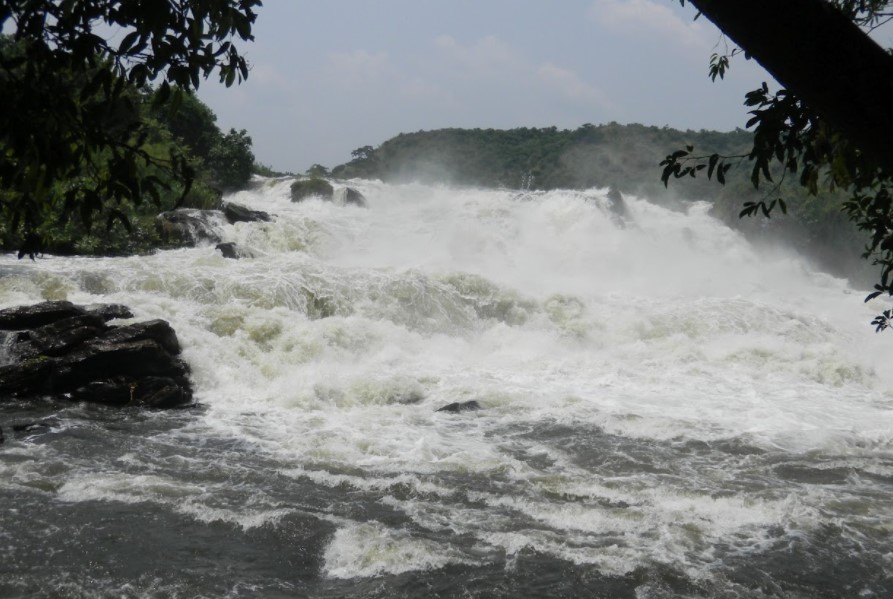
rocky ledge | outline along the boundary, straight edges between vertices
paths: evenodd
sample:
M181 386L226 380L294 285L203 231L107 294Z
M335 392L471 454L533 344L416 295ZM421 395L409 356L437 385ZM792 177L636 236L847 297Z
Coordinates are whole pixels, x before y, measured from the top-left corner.
M180 347L175 332L165 320L154 320L118 326L108 325L112 319L133 317L129 308L119 305L78 306L62 300L0 310L0 402L49 398L94 402L112 405L169 408L189 403L192 397L188 365L179 357Z

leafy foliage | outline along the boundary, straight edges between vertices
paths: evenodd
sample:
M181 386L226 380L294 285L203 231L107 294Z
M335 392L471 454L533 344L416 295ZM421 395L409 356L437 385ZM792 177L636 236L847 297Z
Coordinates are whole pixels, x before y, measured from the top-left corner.
M21 235L20 253L33 253L42 247L47 218L57 218L63 228L76 218L87 232L98 215L110 226L116 222L131 227L123 207L140 205L147 199L159 205L163 195L179 187L179 201L186 200L195 179L195 162L181 145L169 144L163 150L152 137L155 133L141 106L150 83L161 81L151 99L157 107L168 103L172 110L182 103L186 91L199 86L200 80L216 72L227 86L248 76L248 65L233 43L238 39L249 40L259 0L6 0L0 4L0 27L13 33L0 39L0 213L7 237ZM98 28L124 33L119 43L96 32Z

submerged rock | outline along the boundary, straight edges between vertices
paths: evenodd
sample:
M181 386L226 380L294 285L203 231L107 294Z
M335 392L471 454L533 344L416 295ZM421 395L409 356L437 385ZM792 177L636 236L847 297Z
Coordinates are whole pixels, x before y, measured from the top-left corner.
M21 306L0 311L0 330L23 330L42 326L64 318L80 315L86 310L67 301L48 301L30 306Z
M0 330L6 333L5 363L0 368L0 401L15 399L65 398L119 405L136 405L164 408L188 403L192 397L188 366L179 358L180 346L175 333L165 320L154 320L119 326L108 326L106 316L131 314L124 306L88 309L65 302L46 302L38 305L0 310ZM50 313L56 317L47 323Z
M458 402L451 403L436 410L438 412L459 413L469 411L474 411L482 409L481 405L475 400L470 400L472 401Z

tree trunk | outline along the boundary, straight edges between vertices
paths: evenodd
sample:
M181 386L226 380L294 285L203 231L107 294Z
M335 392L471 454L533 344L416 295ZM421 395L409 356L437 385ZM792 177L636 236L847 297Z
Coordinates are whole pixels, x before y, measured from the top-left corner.
M690 0L690 2L746 52L754 58L784 86L822 116L870 159L893 175L893 57L825 0Z

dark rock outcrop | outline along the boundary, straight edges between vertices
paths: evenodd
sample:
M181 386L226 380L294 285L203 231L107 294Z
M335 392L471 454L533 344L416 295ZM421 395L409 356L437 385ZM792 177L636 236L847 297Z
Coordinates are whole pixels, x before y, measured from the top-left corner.
M224 242L216 245L215 248L221 252L224 258L234 259L247 258L253 258L254 254L249 250L244 249L233 242Z
M316 178L295 181L290 188L292 202L299 202L309 197L316 196L326 200L331 200L333 196L334 190L332 186L327 180Z
M236 244L233 242L227 242L223 243L220 243L215 246L215 249L220 250L224 258L239 259L240 257L239 253L238 253Z
M97 304L85 306L84 309L91 314L94 314L100 317L106 322L116 319L129 319L135 317L128 307L120 304Z
M339 192L341 202L345 205L355 205L361 207L367 207L367 200L360 192L350 187L347 187Z
M31 306L21 306L0 311L0 330L23 330L42 326L56 321L60 319L84 314L84 309L66 301L48 301Z
M189 402L192 396L188 365L179 358L180 346L175 333L166 321L156 320L111 327L106 321L131 313L125 306L84 308L65 302L46 302L32 306L0 310L0 331L4 336L4 350L0 364L0 401L15 399L63 398L119 405L137 405L161 408L171 407ZM56 317L48 322L49 314Z
M451 403L436 410L438 412L459 413L463 412L480 410L481 408L480 404L475 400L470 400L472 401L458 402Z
M252 210L238 204L228 203L223 206L223 213L225 217L230 224L234 224L237 222L268 222L272 220L270 215L265 212Z
M216 225L223 222L226 216L220 211L214 210L176 209L176 210L160 213L155 220L156 229L164 242L182 245L194 246L201 242L216 243L221 241Z
M627 207L624 199L620 191L615 186L611 186L607 195L608 205L609 209L614 216L619 225L623 226L628 217Z

